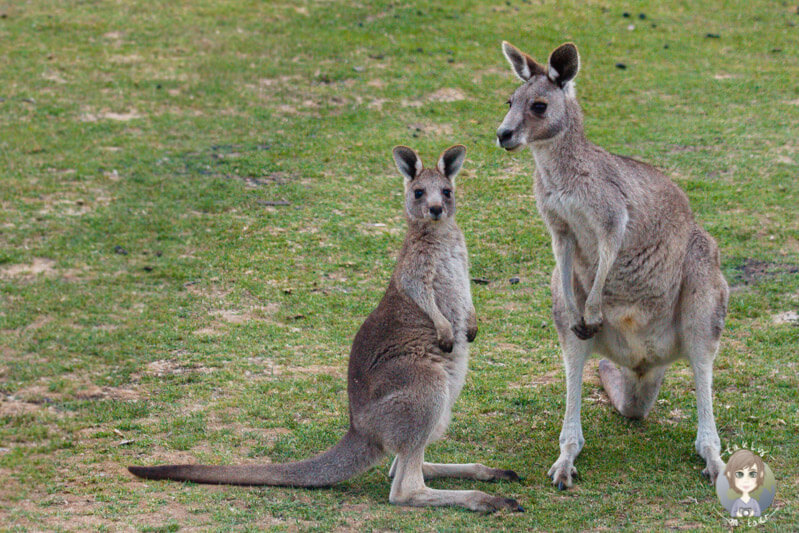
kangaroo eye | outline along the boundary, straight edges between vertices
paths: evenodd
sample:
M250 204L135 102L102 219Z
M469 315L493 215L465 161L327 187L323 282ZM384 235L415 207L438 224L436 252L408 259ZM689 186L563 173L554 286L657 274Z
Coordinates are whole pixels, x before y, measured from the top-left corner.
M543 114L546 110L548 105L544 102L535 102L531 105L531 109L534 113L539 114Z
M445 197L450 198L452 193L451 189L446 188L442 190L442 193Z
M416 199L418 199L422 197L424 193L424 190L422 189L415 189L414 191L414 195Z

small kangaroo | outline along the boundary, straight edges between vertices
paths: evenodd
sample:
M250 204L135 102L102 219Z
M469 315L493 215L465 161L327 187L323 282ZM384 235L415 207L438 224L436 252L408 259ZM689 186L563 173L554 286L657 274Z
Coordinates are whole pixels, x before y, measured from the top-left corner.
M497 132L497 143L510 152L529 145L536 163L535 188L537 207L550 232L556 264L551 280L553 315L563 353L567 386L566 410L560 438L560 455L548 473L560 490L570 487L577 472L572 464L584 445L580 416L582 374L586 359L595 352L607 357L599 363L599 376L612 404L622 415L639 420L647 415L657 397L667 365L681 357L687 358L695 376L698 416L696 451L707 463L703 472L713 482L724 467L712 407L712 368L727 311L728 286L721 272L717 243L694 220L686 195L656 168L630 158L611 154L585 139L581 109L577 101L573 82L580 65L577 47L569 42L553 50L545 67L507 42L502 43L503 53L522 82L508 101L510 108Z
M352 346L348 368L349 430L335 447L311 459L292 463L238 466L170 465L149 467L131 466L128 470L139 477L218 484L317 487L328 486L350 478L374 466L387 453L397 454L388 474L393 478L389 499L392 504L415 506L461 506L474 511L493 512L501 509L524 511L516 500L474 491L430 489L424 480L441 477L515 481L519 479L514 471L489 468L481 464L436 464L424 462L425 447L443 436L451 417L451 409L462 388L467 370L468 345L477 335L477 321L471 298L467 253L464 238L455 221L454 179L465 160L465 147L456 144L442 153L434 170L424 168L416 151L400 145L392 150L395 164L405 179L405 210L408 228L395 269L382 300L359 329Z

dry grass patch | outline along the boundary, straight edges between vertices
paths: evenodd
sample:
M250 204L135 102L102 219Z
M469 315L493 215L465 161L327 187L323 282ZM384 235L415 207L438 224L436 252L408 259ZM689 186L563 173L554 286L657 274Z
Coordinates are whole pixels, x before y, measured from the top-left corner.
M159 360L148 363L146 366L145 374L150 376L161 377L169 375L181 375L190 373L207 374L214 372L214 368L207 367L201 364L191 363L183 363L175 359L169 360Z
M247 362L255 366L262 368L261 373L271 377L278 377L286 375L298 374L305 375L328 375L336 377L344 377L346 374L346 363L338 366L310 364L302 366L278 364L273 359L264 357L251 357L246 359Z

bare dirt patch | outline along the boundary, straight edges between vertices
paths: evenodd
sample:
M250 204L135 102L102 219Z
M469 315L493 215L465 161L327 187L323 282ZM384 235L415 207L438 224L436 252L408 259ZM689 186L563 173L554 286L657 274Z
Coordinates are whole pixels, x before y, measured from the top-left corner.
M420 122L408 124L408 128L412 135L416 135L417 136L421 134L428 136L438 137L443 136L449 136L453 134L454 130L453 126L451 124L441 123L436 123L428 122L426 123Z
M429 101L446 103L464 100L467 98L464 92L456 88L442 88L432 93L427 97Z
M212 311L208 314L216 319L209 325L196 330L192 332L193 335L211 337L219 336L225 334L227 325L238 325L253 322L263 322L270 319L280 308L279 304L273 303L263 306L253 306L243 309L221 309Z
M133 387L115 387L105 386L101 387L94 385L87 385L75 391L74 396L78 399L109 399L121 401L139 401L142 397L141 391Z
M137 119L143 118L143 115L134 109L120 113L106 110L97 112L91 112L87 111L81 114L80 119L83 122L87 122L91 123L106 120L122 122L126 122Z
M754 259L747 259L740 265L735 267L736 274L730 281L733 288L738 288L749 285L785 274L794 274L799 273L799 265L790 264L765 261Z
M589 384L593 385L597 387L602 387L601 381L599 377L598 367L600 358L594 357L588 360L585 365L583 375L583 382Z
M535 387L551 385L557 383L561 382L563 379L563 374L561 369L555 369L544 374L534 377L529 386Z
M0 400L0 413L18 415L42 410L46 410L63 417L63 412L56 409L52 404L63 401L75 399L84 400L103 400L108 399L133 402L141 400L142 392L135 386L116 387L106 386L99 386L87 381L86 378L67 374L61 377L62 384L58 390L51 390L49 379L42 378L39 383L18 390Z
M11 397L13 399L6 399L0 400L0 416L9 416L14 417L37 412L41 410L43 405L27 402Z
M799 325L799 314L795 311L788 311L779 313L772 316L772 321L777 325L786 324Z
M503 76L510 73L510 69L495 67L489 67L491 68L484 69L477 71L473 72L472 83L478 85L482 83L484 76Z
M24 279L28 280L36 277L41 274L48 276L54 275L56 262L48 258L34 258L32 264L17 264L9 265L0 269L0 277L7 279Z

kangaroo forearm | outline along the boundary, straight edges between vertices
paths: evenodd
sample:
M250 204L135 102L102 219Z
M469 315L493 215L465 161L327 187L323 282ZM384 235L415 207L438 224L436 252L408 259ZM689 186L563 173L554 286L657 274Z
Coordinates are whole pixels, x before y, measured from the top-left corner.
M574 239L570 237L558 237L553 239L553 245L555 252L557 265L560 273L563 296L570 312L577 314L577 307L573 290L573 267L574 245Z
M619 250L621 246L621 238L614 238L600 241L599 246L599 260L594 280L586 301L586 307L594 307L598 311L601 306L601 297L607 277L618 255Z
M403 279L401 285L406 295L424 311L438 328L443 323L448 323L446 317L442 314L435 301L434 295L431 289L425 286L425 284L415 279Z

